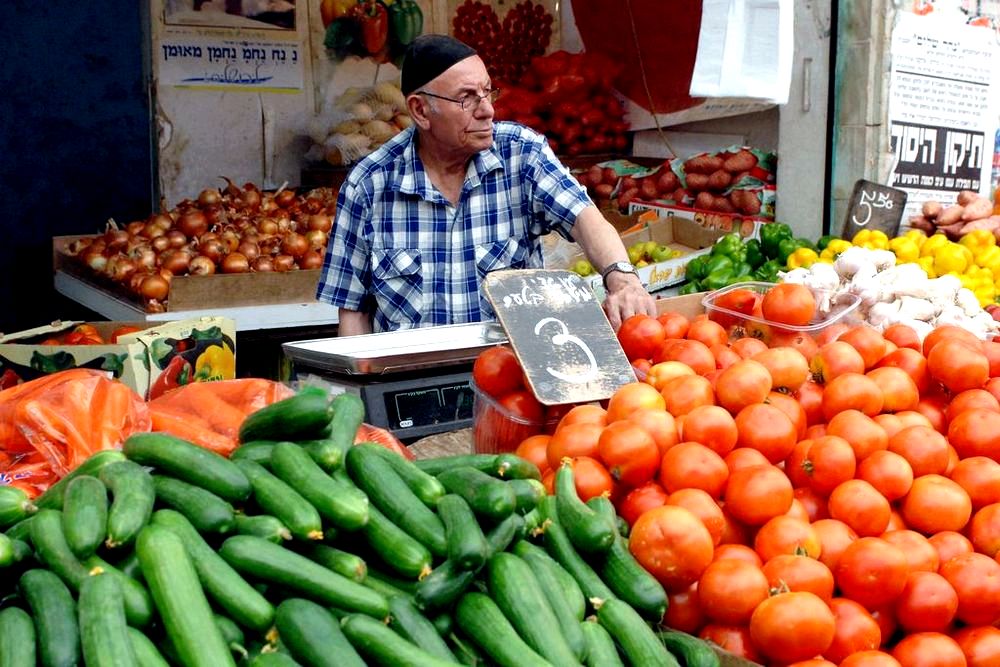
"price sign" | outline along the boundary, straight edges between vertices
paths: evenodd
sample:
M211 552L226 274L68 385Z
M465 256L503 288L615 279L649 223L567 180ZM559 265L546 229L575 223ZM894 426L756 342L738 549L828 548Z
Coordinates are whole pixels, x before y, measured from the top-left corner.
M637 379L598 301L579 275L569 271L551 270L510 270L490 273L485 280L484 289L523 367L530 388L541 403L551 405L607 399L621 386Z
M907 199L907 192L862 179L856 182L849 205L841 237L849 240L862 229L879 230L885 233L891 239L898 233Z

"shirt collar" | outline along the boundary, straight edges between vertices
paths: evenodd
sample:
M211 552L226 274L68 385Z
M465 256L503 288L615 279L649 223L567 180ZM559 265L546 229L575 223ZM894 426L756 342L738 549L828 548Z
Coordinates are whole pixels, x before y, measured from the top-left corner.
M418 157L416 147L416 129L412 127L404 131L410 134L397 165L394 187L401 193L415 195L428 199L431 185L422 163ZM498 169L503 170L504 166L495 140L496 132L494 127L494 141L491 147L476 154L471 161L466 177L466 189L478 187L486 174Z

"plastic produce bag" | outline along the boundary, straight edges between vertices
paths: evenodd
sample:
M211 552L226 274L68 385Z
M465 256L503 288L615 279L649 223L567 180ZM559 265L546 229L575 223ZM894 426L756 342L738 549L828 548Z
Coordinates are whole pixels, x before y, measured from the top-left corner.
M98 451L119 448L130 434L151 430L150 412L145 402L129 387L108 377L106 372L87 369L71 369L46 376L0 392L0 484L14 484L32 493L39 493Z

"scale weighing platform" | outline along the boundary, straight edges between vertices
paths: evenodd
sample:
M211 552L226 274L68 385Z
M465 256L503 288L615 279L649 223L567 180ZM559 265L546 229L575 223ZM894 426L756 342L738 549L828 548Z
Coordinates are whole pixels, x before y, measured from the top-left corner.
M367 423L387 429L401 440L408 443L426 436L468 427L472 425L474 392L471 386L471 371L474 360L484 349L507 342L507 336L496 321L413 329L364 335L289 342L282 345L284 354L291 362L293 380L327 387L332 394L347 392L360 396L365 405Z

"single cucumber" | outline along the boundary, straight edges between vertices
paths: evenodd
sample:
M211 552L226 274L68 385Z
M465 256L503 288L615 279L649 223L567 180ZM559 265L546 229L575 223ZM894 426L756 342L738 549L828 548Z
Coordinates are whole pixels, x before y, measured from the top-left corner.
M298 594L325 604L354 612L361 612L383 620L388 613L388 603L384 596L354 581L335 573L303 556L262 539L249 536L234 536L226 540L219 551L220 555L237 570L257 579L278 584Z
M484 564L488 547L485 537L474 514L465 499L456 494L447 494L438 501L437 511L445 527L447 539L447 557L463 570L476 570Z
M393 469L421 501L430 508L435 509L440 498L447 492L437 478L425 472L400 454L376 443L361 443L371 445L378 454L391 465Z
M0 534L0 570L9 567L14 564L16 555L15 550L15 541L6 535Z
M547 491L544 485L540 481L533 479L512 479L507 483L514 492L516 501L515 511L523 515L525 515L535 509L540 499L547 495Z
M551 608L566 641L576 657L581 661L586 655L586 642L580 626L581 619L576 616L576 605L570 601L570 594L563 590L562 583L555 572L555 568L562 568L541 549L520 539L511 551L519 556L531 570L540 592ZM575 593L579 595L582 604L582 594L577 586Z
M457 605L455 612L455 620L458 627L487 654L490 660L501 667L552 667L550 663L525 642L494 601L487 595L476 592L470 592L462 596Z
M161 472L209 491L230 502L241 502L250 495L251 485L245 474L233 462L214 452L168 434L159 433L136 433L125 440L123 450L129 459L142 465L151 466Z
M321 439L306 440L297 442L313 459L324 471L329 472L343 465L344 458L346 455L346 451L342 450L338 443L328 438L319 438Z
M182 514L169 510L159 510L153 516L153 524L165 527L180 537L196 571L203 590L215 604L241 625L262 632L271 626L274 615L274 607L216 552L202 537L195 528Z
M282 544L286 541L292 539L292 534L280 520L270 515L249 515L238 513L235 516L235 530L236 534L251 535L263 538L276 544Z
M6 485L0 485L0 530L10 527L34 513L38 508L28 497L27 493L18 487Z
M513 547L512 552L521 557L531 566L542 586L543 590L551 599L557 598L565 602L573 617L578 622L584 620L586 609L586 600L580 586L570 573L564 568L543 548L524 540L519 540Z
M661 665L665 667L679 667L679 663L640 615L627 603L618 599L613 598L604 600L598 600L594 604L598 621L621 648L627 660L634 665Z
M595 619L580 623L581 631L586 640L587 652L585 663L588 667L625 667L611 636Z
M440 636L447 638L454 628L454 620L452 614L447 611L438 614L429 619Z
M296 659L307 667L364 667L365 663L345 637L338 623L327 609L311 601L299 598L290 598L278 605L275 617L275 625L281 639Z
M97 556L94 555L83 561L84 566L88 569L90 576L107 573L118 581L121 589L127 622L133 627L142 628L149 624L153 616L153 603L145 586Z
M138 558L134 550L130 550L126 555L115 563L115 567L127 576L139 582L143 582L141 567L139 563Z
M36 633L34 624L31 617L23 610L17 607L9 607L0 611L0 664L4 667L36 667Z
M369 506L369 522L362 528L361 532L370 548L377 553L386 565L397 573L405 577L416 578L429 572L433 556L427 548L390 520L375 507Z
M402 637L388 627L384 623L367 616L356 614L344 618L341 623L342 631L358 652L378 665L400 667L454 667L458 663L442 659L428 652Z
M254 657L249 663L250 667L302 667L301 664L285 653L277 652L262 652Z
M99 475L100 470L108 464L125 459L125 454L119 450L103 450L94 454L36 498L33 503L39 508L62 509L64 502L65 489L74 478L81 475Z
M595 570L617 597L628 603L648 619L658 624L669 606L666 592L658 580L639 564L629 550L624 538L617 536L608 552L598 559Z
M25 561L34 556L32 548L28 542L18 539L13 539L4 535L0 537L0 551L5 548L9 549L10 555L6 557L9 561L7 566L16 565ZM3 548L2 544L5 540L9 546ZM0 565L1 570L4 566Z
M251 481L255 501L263 510L275 516L287 526L294 537L311 540L319 540L323 538L321 518L315 507L291 486L274 475L260 465L247 460L240 460L235 463L239 468Z
M170 667L167 661L154 644L143 632L130 626L127 630L128 637L136 660L137 667Z
M136 546L144 576L169 639L183 663L191 667L212 667L236 664L214 620L211 608L199 581L196 569L180 537L170 529L159 525L147 525L138 535Z
M444 556L447 552L447 542L444 526L438 516L421 501L378 451L382 447L372 444L360 444L351 448L346 457L347 471L358 487L368 496L370 501L393 522L424 545L436 556Z
M349 486L329 476L301 446L288 442L278 442L273 448L271 460L271 469L274 475L299 492L318 512L322 518L339 528L347 530L356 530L364 526L368 519L368 497L360 490L352 485Z
M449 492L458 494L464 498L475 513L495 521L500 520L514 512L516 505L516 498L514 492L506 483L472 467L457 467L446 470L439 474L438 478Z
M58 576L48 570L38 569L31 569L22 574L18 584L20 593L30 609L36 627L39 664L45 667L69 667L79 664L81 657L80 639L76 604L70 591Z
M524 514L525 526L526 535L534 535L541 534L541 530L542 516L536 504L536 507ZM540 498L539 503L542 502Z
M593 569L579 554L558 519L555 498L547 495L538 506L542 509L544 546L548 552L577 582L584 594L585 599L597 598L604 599L615 597L613 593Z
M327 392L321 388L310 387L300 391L295 395L268 405L250 414L244 421L239 430L239 442L244 443L259 440L299 440L320 437L329 424L333 415L333 409Z
M663 643L669 652L678 657L685 667L720 667L720 657L706 641L682 632L666 630L661 630L655 634Z
M81 585L89 575L89 571L71 551L64 535L62 525L62 511L44 508L31 518L31 539L37 558L50 570L59 576L72 592L78 593Z
M513 453L502 453L497 456L495 464L495 475L501 478L510 480L517 479L528 479L541 480L541 473L537 466L533 463Z
M214 617L216 623L225 642L230 649L231 653L239 660L245 660L248 656L248 652L245 646L246 641L245 636L241 628L231 619L220 614L215 614Z
M30 541L30 525L34 514L14 524L6 530L4 534L11 539L26 541ZM56 509L61 510L61 505Z
M487 578L490 595L527 644L557 667L578 665L579 661L563 635L557 618L545 597L530 567L519 557L511 553L502 552L491 557L487 565Z
M404 580L385 573L376 569L368 569L367 575L365 579L362 583L366 586L381 593L388 599L399 596L412 599L416 588L417 580Z
M206 533L226 534L232 531L235 525L235 512L231 504L219 496L203 488L169 476L153 475L153 481L156 498L161 504L173 509L187 517L199 532Z
M121 667L137 665L129 637L122 593L118 580L110 574L99 574L88 578L81 584L78 606L78 614L83 660L88 667Z
M577 550L592 554L604 554L610 548L616 535L615 525L603 514L595 511L581 500L576 490L574 473L572 467L568 462L564 462L556 472L554 486L559 521Z
M155 498L154 482L148 471L138 464L127 460L110 464L100 470L100 479L111 492L112 500L108 514L107 531L107 547L112 548L132 544L138 533L148 522L153 509Z
M334 397L331 402L330 407L333 413L328 426L327 434L323 437L329 441L325 448L339 450L341 463L336 466L331 466L322 461L318 461L324 469L331 470L337 467L341 467L354 443L356 438L357 432L363 421L365 412L364 404L359 395L341 393Z
M448 606L462 595L476 577L477 572L459 569L455 563L446 560L417 583L414 597L418 608L427 611L437 610ZM518 534L523 524L523 519L518 515L512 514L498 524L487 534L488 552L487 557L505 550Z
M277 441L265 440L258 440L245 443L236 448L230 455L230 460L250 460L265 467L269 467L273 448Z
M438 476L446 470L459 467L472 467L491 475L496 469L497 454L463 454L415 460L414 465L428 474Z
M470 640L453 632L448 633L447 638L459 663L471 667L479 667L488 664L485 657L477 646Z
M365 560L354 554L324 545L314 545L304 553L315 562L340 575L359 583L364 582L368 572Z
M431 621L421 613L410 599L403 597L396 597L389 600L389 626L401 636L433 655L447 661L456 662L456 658Z
M64 534L70 548L78 558L85 558L93 554L105 539L108 514L107 488L98 478L87 475L83 475L74 479L67 488L65 497L62 521Z

